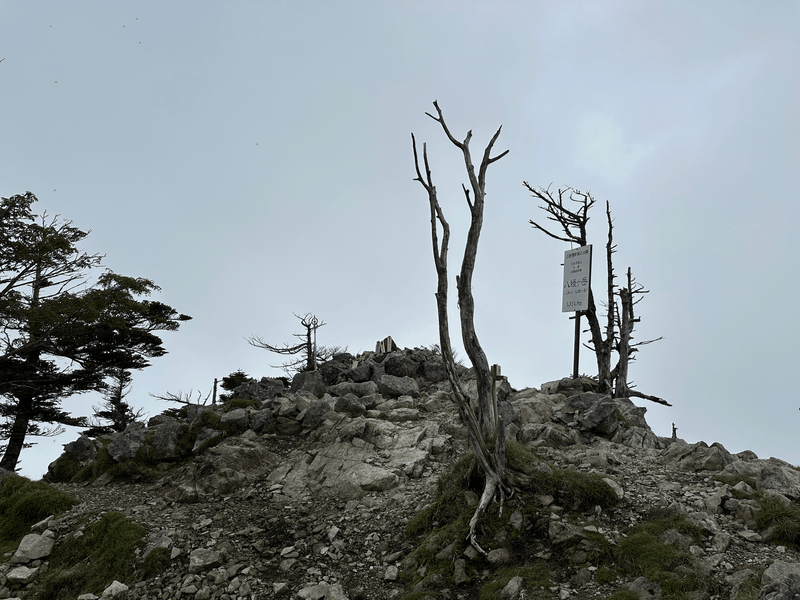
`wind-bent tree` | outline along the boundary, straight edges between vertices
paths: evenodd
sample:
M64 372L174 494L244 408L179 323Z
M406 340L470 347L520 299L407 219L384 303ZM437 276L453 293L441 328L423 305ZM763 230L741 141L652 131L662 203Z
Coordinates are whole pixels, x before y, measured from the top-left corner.
M85 254L75 246L89 234L60 218L34 214L32 207L37 198L29 192L0 200L0 418L0 438L7 439L0 468L14 471L27 436L56 434L62 425L87 426L86 417L74 417L60 409L61 401L73 394L105 388L104 380L119 369L129 370L149 367L149 359L165 354L161 339L152 332L178 329L180 322L190 319L163 303L141 299L160 289L152 281L104 272L91 287L87 282L94 268L100 266L102 256Z
M93 408L93 417L90 421L91 428L83 433L91 437L95 437L123 431L132 423L143 418L145 409L133 409L125 400L131 389L132 376L130 370L118 368L112 370L109 383L103 393L103 400L100 406Z
M601 326L592 289L589 289L588 310L579 312L587 317L591 339L589 347L595 354L598 371L599 392L620 397L636 396L669 406L668 402L656 397L643 394L630 388L627 383L627 368L631 350L630 341L634 322L631 300L634 295L643 293L642 288L632 289L633 281L629 280L628 287L617 291L613 261L617 248L613 241L613 221L608 200L606 206L607 236L605 248L607 293L605 323L605 333ZM587 225L590 218L589 211L596 203L592 195L569 187L558 190L556 197L547 189L534 187L523 181L527 190L542 203L539 207L547 214L547 219L558 224L557 234L534 220L529 221L534 228L555 239L582 247L588 245ZM619 360L612 370L612 353L618 351ZM623 307L619 309L615 298L619 294ZM576 207L570 208L566 200L575 203ZM650 340L633 345L642 345L658 340ZM621 385L620 370L625 383ZM626 314L621 314L621 310L628 310ZM626 337L622 340L623 330Z
M301 344L277 346L268 343L258 336L253 336L246 338L248 342L255 347L267 350L271 352L283 355L302 355L298 358L279 365L270 365L274 368L280 368L289 375L299 372L316 370L318 363L323 362L331 357L339 349L322 346L317 346L316 337L317 328L327 325L310 312L303 315L293 314L305 329L303 333L296 333L292 336L304 340Z
M470 444L479 467L485 478L484 489L476 510L470 522L469 540L475 548L485 554L475 539L475 528L478 520L498 493L502 497L524 481L525 476L507 468L505 449L505 426L491 395L491 374L487 358L479 342L474 325L474 301L472 293L472 279L483 220L487 170L490 165L505 156L508 150L491 157L492 149L501 132L500 127L486 146L476 173L469 146L473 132L468 132L463 142L458 140L451 134L438 103L434 102L436 115L425 113L440 125L449 141L461 151L470 186L461 185L471 217L460 273L456 278L462 337L465 350L475 371L477 383L477 402L474 406L457 375L450 339L447 309L448 301L448 281L447 258L450 228L438 200L428 160L426 144L423 144L422 158L424 175L421 168L415 137L412 133L412 145L415 163L416 178L427 192L430 210L431 232L434 262L438 279L436 297L439 328L439 347L460 417L467 428ZM442 232L441 242L439 238L439 226Z

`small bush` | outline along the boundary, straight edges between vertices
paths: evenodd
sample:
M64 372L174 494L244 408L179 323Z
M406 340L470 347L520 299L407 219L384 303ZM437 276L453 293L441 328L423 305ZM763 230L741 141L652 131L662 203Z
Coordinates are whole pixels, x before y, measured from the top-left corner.
M51 515L57 515L77 504L77 500L42 482L33 482L24 477L10 476L3 480L0 486L0 549L5 552L15 549L20 539L29 532L32 525Z
M157 547L152 550L143 561L141 571L141 575L143 579L149 579L161 574L167 569L170 564L170 552L167 548Z
M234 398L228 402L225 406L225 412L240 408L252 408L261 409L261 403L254 399L250 399Z
M757 526L762 530L772 526L775 526L775 540L788 544L800 544L800 506L793 504L785 506L775 498L766 496L759 498L760 509L756 516Z
M81 469L79 462L65 455L61 455L54 462L48 474L48 480L56 483L71 482Z
M36 596L36 600L68 600L85 593L92 593L98 596L115 579L125 583L131 583L135 573L135 548L140 545L146 529L129 520L121 513L107 512L97 521L86 527L82 537L70 536L56 548L50 558L50 570L45 574L40 590Z

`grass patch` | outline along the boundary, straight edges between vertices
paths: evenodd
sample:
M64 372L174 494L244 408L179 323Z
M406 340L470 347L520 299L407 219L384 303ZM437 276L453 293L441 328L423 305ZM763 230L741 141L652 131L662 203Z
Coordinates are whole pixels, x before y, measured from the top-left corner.
M77 504L77 500L42 482L33 482L23 477L12 475L4 479L0 485L0 554L15 550L22 537L30 532L31 526L51 515L57 515Z
M619 590L612 595L609 600L638 600L639 598L637 594L633 592L626 590Z
M56 483L63 482L69 482L73 480L80 471L81 467L79 462L71 458L64 453L52 463L52 467L48 469L48 476L49 480Z
M604 509L614 506L619 502L615 492L603 479L600 475L593 473L588 474L566 469L553 469L551 473L540 471L532 475L533 481L530 491L537 495L550 495L557 499L561 504L575 511L588 511L599 505Z
M756 516L756 525L762 530L771 527L775 527L775 541L795 545L800 544L800 506L794 503L786 506L773 497L763 496L757 499L761 507Z
M69 535L55 550L50 558L50 568L44 577L39 591L35 596L35 600L68 600L89 592L99 596L105 588L115 580L128 584L133 581L136 565L135 550L141 543L145 532L144 528L132 522L119 512L107 512L98 520L85 528L82 536Z
M542 588L552 585L550 578L551 574L549 569L545 563L539 563L535 565L517 568L507 568L499 570L495 575L494 581L481 587L479 600L491 600L497 597L499 593L513 578L518 576L523 578L528 588Z
M643 576L661 585L664 599L677 599L691 591L708 589L712 583L694 571L681 578L675 574L678 567L687 567L692 569L692 559L690 555L680 551L671 545L663 543L658 539L659 535L672 528L691 537L698 542L704 538L701 529L689 522L681 515L671 511L657 510L650 513L651 520L641 524L630 531L614 550L614 558L616 570L624 575L635 577Z
M228 412L232 410L242 408L242 409L249 408L261 409L261 404L258 400L250 399L234 398L224 405L224 412Z
M141 569L141 575L143 579L149 579L161 574L167 569L171 562L170 557L170 550L162 547L157 547L152 550L143 561Z

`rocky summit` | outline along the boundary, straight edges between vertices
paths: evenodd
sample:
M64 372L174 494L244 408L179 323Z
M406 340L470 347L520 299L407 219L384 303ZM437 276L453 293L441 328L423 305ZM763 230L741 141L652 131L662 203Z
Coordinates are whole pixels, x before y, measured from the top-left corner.
M34 523L0 567L0 598L41 598L45 597L228 600L283 598L306 600L536 598L800 599L800 470L777 458L760 459L750 451L732 454L720 445L659 437L646 425L645 409L627 400L598 394L591 378L565 379L518 391L503 380L497 390L511 458L552 487L516 491L490 506L478 526L485 555L464 540L461 516L445 523L444 514L471 514L482 487L470 479L467 436L453 403L440 356L428 349L407 349L384 354L338 355L312 372L299 373L293 379L271 378L246 381L224 405L182 405L106 439L79 438L50 466L46 481L78 502L67 510ZM47 577L57 571L55 556L108 514L120 514L141 530L131 577L94 583L70 596L43 596ZM461 367L459 373L468 392L476 390L472 371ZM144 568L150 555L161 557L157 569Z

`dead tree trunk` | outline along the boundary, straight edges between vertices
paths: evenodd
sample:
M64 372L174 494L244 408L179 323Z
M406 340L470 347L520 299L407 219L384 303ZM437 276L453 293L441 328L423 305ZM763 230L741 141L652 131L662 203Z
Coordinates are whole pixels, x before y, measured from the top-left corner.
M438 280L436 296L442 357L461 419L467 428L470 442L478 464L485 477L484 489L477 508L470 522L469 540L477 550L486 555L475 539L475 528L478 520L498 492L503 496L507 489L505 482L506 461L505 452L504 424L494 408L491 391L491 374L486 356L479 342L474 326L474 300L472 294L472 279L483 218L487 166L503 157L508 151L491 158L491 150L500 133L499 128L486 147L476 176L469 147L472 131L468 132L463 142L456 140L449 131L438 103L433 102L437 115L426 114L439 123L450 141L461 150L471 187L462 186L472 217L460 273L457 279L458 298L463 344L476 373L477 385L477 415L457 375L450 341L447 311L448 289L447 255L450 230L438 200L429 165L426 148L423 143L423 160L425 175L421 172L415 138L411 135L417 176L415 180L420 182L428 194L434 261ZM442 228L441 243L438 236L438 226ZM494 441L494 451L489 451L489 445Z
M658 397L641 393L631 388L628 382L629 363L634 360L633 354L638 351L638 346L648 344L662 339L662 337L632 344L635 324L641 320L635 316L634 307L642 298L636 299L635 296L649 293L633 277L629 266L627 273L627 285L619 290L620 304L617 322L619 333L619 340L616 348L619 358L615 371L614 396L620 398L638 397L671 407L671 404Z

